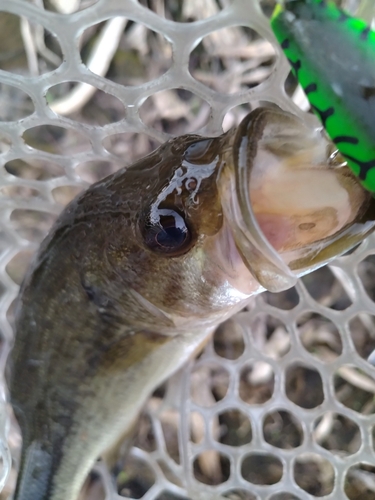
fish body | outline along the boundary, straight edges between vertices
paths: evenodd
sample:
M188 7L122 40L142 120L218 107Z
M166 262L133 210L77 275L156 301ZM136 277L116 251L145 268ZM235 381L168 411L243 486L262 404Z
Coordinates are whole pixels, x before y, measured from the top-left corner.
M11 402L22 433L23 442L19 473L14 500L76 500L87 475L97 460L131 429L148 396L160 384L200 349L216 326L244 307L252 296L266 288L280 290L290 286L291 280L319 266L361 241L375 226L367 215L371 196L361 187L348 169L329 166L329 148L325 139L294 116L275 109L259 108L251 113L240 126L220 137L183 136L169 141L149 156L93 185L67 206L42 244L21 288L15 312L16 338L9 365L8 385ZM293 179L293 193L284 191Z
M353 172L358 176L363 186L371 192L375 194L375 32L362 20L353 17L326 0L286 0L277 7L271 20L272 29L286 56L313 109L325 128L330 138L345 158Z

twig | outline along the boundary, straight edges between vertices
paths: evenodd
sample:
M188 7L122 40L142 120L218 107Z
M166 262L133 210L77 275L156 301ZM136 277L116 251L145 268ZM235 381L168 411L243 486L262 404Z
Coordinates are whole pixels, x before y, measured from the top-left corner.
M37 52L34 38L32 35L29 21L23 16L20 23L20 30L24 45L24 47L28 63L29 70L32 75L35 76L39 74L38 65Z
M338 369L337 373L345 380L350 383L354 386L365 391L375 393L375 381L368 376L357 371L353 367L347 366L343 366Z

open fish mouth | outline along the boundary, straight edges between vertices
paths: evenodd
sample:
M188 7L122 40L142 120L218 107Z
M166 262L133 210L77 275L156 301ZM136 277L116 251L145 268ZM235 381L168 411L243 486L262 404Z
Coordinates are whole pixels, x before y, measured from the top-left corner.
M296 116L274 108L258 108L247 116L229 139L231 143L225 162L227 167L223 169L219 178L224 214L229 223L236 246L246 266L259 283L268 290L277 292L289 288L295 284L299 276L318 268L362 241L375 227L373 216L374 203L371 195L364 190L329 142L320 129L312 129Z

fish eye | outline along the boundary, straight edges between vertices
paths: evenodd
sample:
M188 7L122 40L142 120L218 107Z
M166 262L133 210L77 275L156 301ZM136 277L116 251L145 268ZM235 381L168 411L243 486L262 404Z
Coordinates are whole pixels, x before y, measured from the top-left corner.
M191 239L191 233L182 215L171 209L157 209L156 215L151 213L143 231L146 245L151 249L157 252L175 256L184 253L190 248Z

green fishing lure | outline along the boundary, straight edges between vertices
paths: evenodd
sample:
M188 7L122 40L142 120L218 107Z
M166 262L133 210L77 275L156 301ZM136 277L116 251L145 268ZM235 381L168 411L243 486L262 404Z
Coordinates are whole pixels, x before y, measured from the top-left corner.
M347 161L349 166L367 190L375 193L375 34L364 21L350 16L332 3L321 0L284 0L283 4L276 7L271 22L274 33L288 59L297 78L304 90L313 109L320 119L329 136Z

